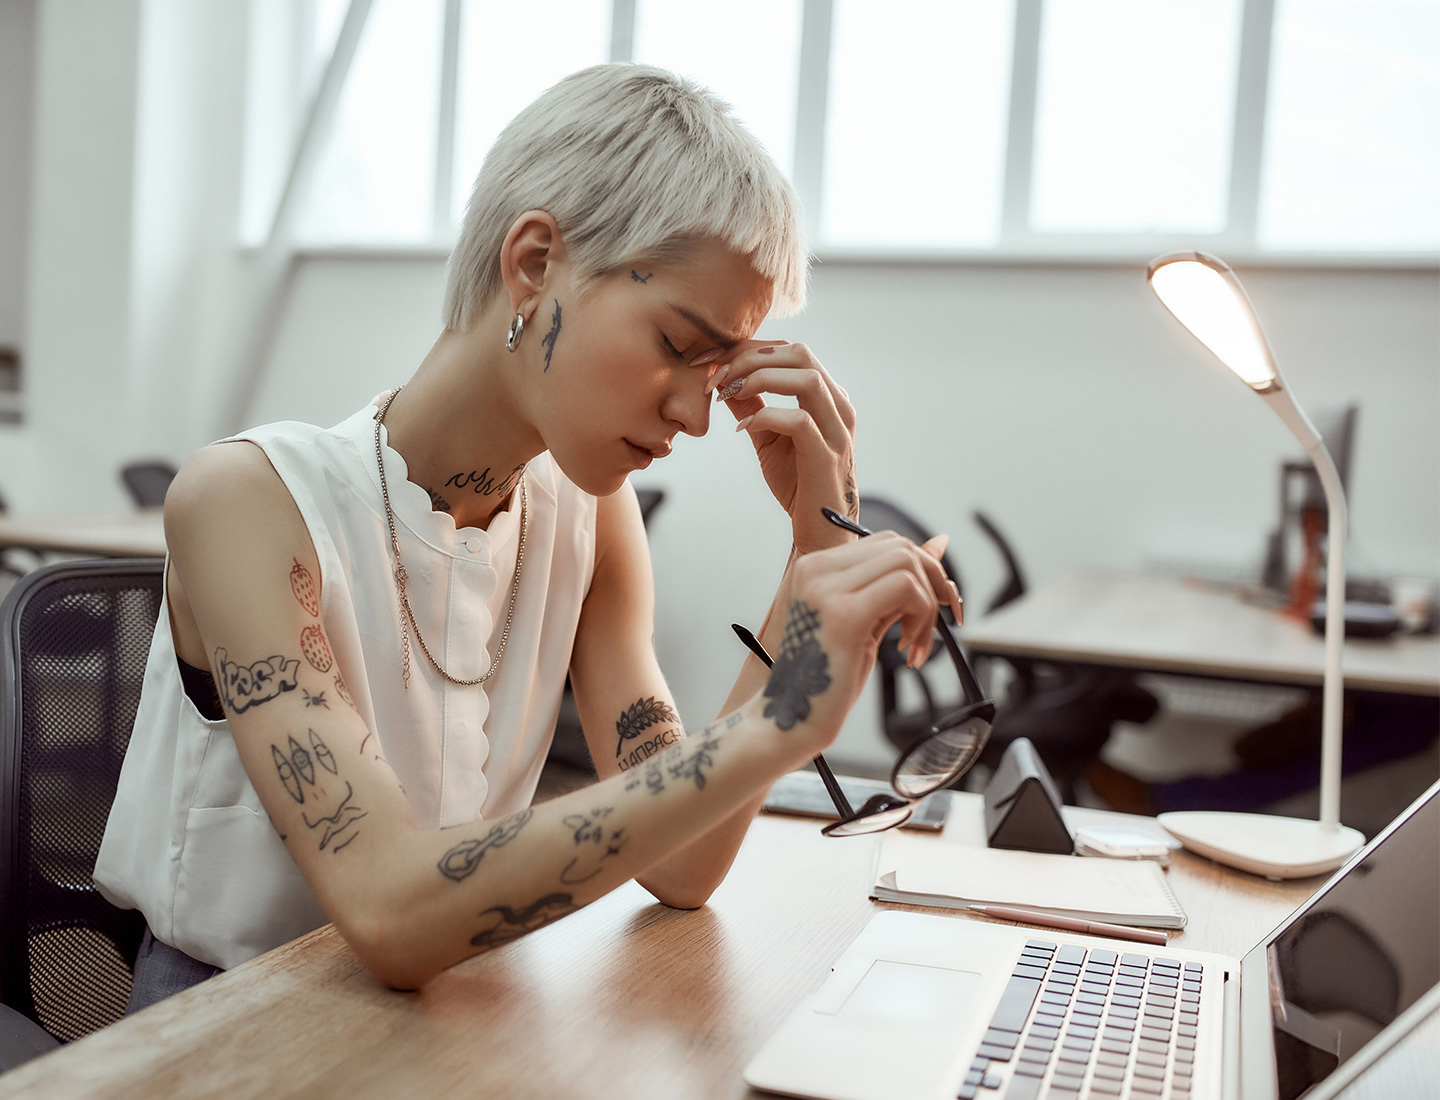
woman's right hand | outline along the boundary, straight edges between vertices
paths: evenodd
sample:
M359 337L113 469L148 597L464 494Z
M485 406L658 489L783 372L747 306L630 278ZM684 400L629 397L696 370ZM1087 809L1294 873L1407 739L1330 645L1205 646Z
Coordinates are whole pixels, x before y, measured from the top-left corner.
M893 532L883 532L848 544L804 555L795 562L783 637L768 681L761 694L764 715L782 731L792 732L814 743L806 750L818 754L833 741L868 678L884 633L898 619L901 625L901 648L915 667L924 662L934 643L934 626L939 604L947 604L959 613L959 597L929 545L923 548Z

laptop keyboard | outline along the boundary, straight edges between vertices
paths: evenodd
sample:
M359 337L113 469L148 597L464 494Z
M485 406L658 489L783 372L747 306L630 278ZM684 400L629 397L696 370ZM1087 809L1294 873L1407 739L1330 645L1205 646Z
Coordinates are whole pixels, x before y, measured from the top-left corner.
M966 1100L1190 1100L1202 980L1202 965L1130 952L1123 953L1031 939L1026 944L957 1097ZM1008 1086L998 1071L1008 1067Z

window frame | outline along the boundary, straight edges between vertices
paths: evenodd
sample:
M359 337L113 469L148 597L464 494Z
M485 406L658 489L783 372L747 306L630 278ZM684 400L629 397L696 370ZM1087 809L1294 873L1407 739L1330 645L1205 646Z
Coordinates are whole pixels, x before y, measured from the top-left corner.
M1278 250L1261 249L1257 235L1275 0L1244 0L1241 19L1226 226L1222 231L1154 234L1034 232L1030 227L1036 98L1044 0L1015 0L1012 61L999 237L993 246L979 247L829 246L820 239L833 13L833 0L803 0L793 165L787 166L803 207L806 233L818 261L843 264L944 263L982 266L1026 264L1077 266L1143 262L1165 251L1197 248L1223 255L1230 262L1276 267L1427 269L1440 267L1440 251ZM435 179L430 240L401 245L353 244L301 245L294 250L302 256L410 258L448 254L459 227L451 215L460 22L463 0L445 0L440 57ZM611 0L610 61L631 61L636 18L636 0Z

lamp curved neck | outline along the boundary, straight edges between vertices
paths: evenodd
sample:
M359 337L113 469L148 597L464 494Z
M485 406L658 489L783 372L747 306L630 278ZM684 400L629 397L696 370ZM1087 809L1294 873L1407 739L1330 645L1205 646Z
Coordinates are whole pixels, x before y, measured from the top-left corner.
M1348 508L1343 485L1337 468L1317 430L1282 384L1260 395L1291 429L1312 460L1324 492L1328 512L1325 647L1326 658L1322 697L1322 722L1320 820L1322 826L1336 827L1339 820L1339 793L1342 759L1343 684L1342 660L1345 618L1345 556L1348 527Z

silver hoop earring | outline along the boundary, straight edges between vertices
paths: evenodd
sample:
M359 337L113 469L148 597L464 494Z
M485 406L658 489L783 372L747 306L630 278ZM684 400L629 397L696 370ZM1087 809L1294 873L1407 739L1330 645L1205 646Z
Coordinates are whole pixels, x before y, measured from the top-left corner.
M522 336L525 322L522 315L518 311L509 326L505 345L508 352L515 352Z

